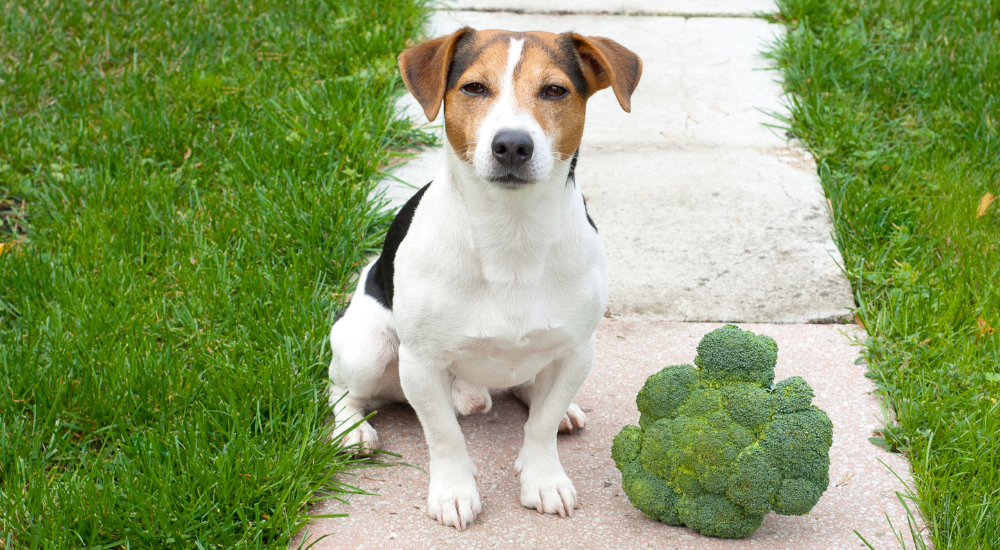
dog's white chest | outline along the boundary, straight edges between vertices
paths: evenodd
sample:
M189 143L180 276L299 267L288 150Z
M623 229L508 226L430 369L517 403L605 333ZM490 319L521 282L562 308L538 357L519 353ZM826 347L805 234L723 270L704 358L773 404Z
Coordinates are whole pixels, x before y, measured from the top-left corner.
M488 387L509 387L531 380L539 371L568 355L574 347L587 342L603 312L605 297L604 278L582 266L575 271L578 278L543 274L535 283L516 287L489 284L479 277L469 277L475 281L452 280L452 285L435 289L438 301L423 301L407 312L400 311L404 340L421 340L427 351L440 350L439 358L458 376L471 384ZM566 284L567 278L576 284Z
M452 371L464 380L477 385L489 387L505 387L517 385L531 379L539 371L566 353L566 349L574 339L564 329L540 329L518 336L509 335L499 336L474 336L464 338L456 349L449 353Z

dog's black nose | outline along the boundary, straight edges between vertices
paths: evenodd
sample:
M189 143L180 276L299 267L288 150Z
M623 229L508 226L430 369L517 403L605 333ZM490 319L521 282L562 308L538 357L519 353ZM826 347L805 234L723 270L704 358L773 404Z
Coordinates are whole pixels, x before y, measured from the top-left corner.
M496 134L492 143L492 147L493 155L499 163L507 167L516 168L521 166L531 159L533 152L533 142L531 138L527 133L519 131L501 131Z

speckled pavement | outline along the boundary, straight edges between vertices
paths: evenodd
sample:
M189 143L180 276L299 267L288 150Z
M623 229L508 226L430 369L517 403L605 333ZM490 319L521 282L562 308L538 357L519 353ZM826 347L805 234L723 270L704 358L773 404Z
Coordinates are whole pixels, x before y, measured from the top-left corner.
M630 505L621 488L621 477L610 456L610 443L622 426L639 420L634 398L647 376L670 364L691 364L701 337L721 324L635 321L605 319L598 329L596 366L575 401L588 415L587 428L577 435L559 435L559 451L563 466L579 492L583 505L573 518L563 519L523 508L519 501L519 485L513 469L527 415L525 407L508 393L495 395L492 412L460 418L471 456L479 469L478 485L483 499L483 515L463 533L438 524L424 513L427 483L428 452L415 413L407 405L394 405L379 411L371 421L386 449L402 455L404 461L416 467L368 468L342 480L377 495L351 495L349 506L331 499L313 508L312 514L350 513L350 517L315 520L308 528L307 545L323 534L331 535L315 544L314 549L540 548L615 549L657 548L670 549L753 549L828 550L865 548L853 531L858 530L877 549L898 548L884 515L888 514L895 526L906 526L905 515L894 493L904 488L889 469L908 480L908 463L901 456L883 451L866 440L879 424L879 407L863 365L854 364L860 348L851 341L865 334L853 325L741 325L746 329L773 336L780 347L776 381L795 375L803 376L817 393L813 403L827 412L835 426L830 469L831 485L807 516L766 515L761 527L747 539L728 540L706 537L685 528L669 526L650 520Z
M513 465L521 443L527 409L508 393L495 392L492 412L459 419L478 472L484 511L465 533L439 525L426 515L428 453L416 414L406 405L385 406L371 420L385 450L400 454L408 466L364 469L340 480L375 494L325 500L311 510L312 515L350 514L343 518L314 519L290 548L343 549L511 548L578 549L757 549L824 550L865 548L856 530L877 549L899 549L888 524L906 528L906 515L896 495L910 479L908 461L867 441L883 417L854 340L866 336L855 325L811 323L841 319L853 305L849 284L840 273L827 205L810 155L765 126L768 111L781 111L780 87L759 53L778 30L752 14L777 10L771 0L554 0L543 4L526 0L453 0L432 17L428 35L442 35L466 24L479 28L568 30L613 37L642 55L645 66L631 114L622 113L609 92L590 100L579 166L580 183L608 251L611 276L609 316L598 326L595 368L575 401L589 416L583 433L559 437L560 457L584 504L570 520L523 509ZM817 395L813 402L828 413L834 425L829 488L808 516L766 516L761 527L747 539L729 541L652 521L629 504L610 454L611 440L624 425L638 421L635 396L647 377L665 366L692 362L699 339L726 320L775 338L780 347L776 379L803 375ZM396 208L436 173L437 153L430 150L396 171L380 189ZM405 96L400 107L416 121L428 122Z

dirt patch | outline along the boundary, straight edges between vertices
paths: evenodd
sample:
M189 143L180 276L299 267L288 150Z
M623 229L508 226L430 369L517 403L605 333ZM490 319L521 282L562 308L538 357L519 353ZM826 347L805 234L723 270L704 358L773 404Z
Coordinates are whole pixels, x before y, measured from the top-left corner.
M793 147L775 148L759 148L758 151L776 158L795 169L804 173L815 174L817 170L816 164L810 153L803 148L792 146Z
M26 226L28 218L27 202L23 199L11 196L0 197L0 238L9 237L17 238L26 234Z

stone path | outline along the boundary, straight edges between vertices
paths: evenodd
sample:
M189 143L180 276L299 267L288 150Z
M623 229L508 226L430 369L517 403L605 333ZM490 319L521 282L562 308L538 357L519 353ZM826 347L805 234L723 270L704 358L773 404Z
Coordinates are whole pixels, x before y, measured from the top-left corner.
M314 548L642 548L864 548L852 530L862 532L875 548L897 548L884 513L898 526L906 526L905 515L893 491L904 489L886 466L908 481L908 465L904 458L883 451L866 441L882 417L852 340L865 334L849 324L810 324L841 319L853 304L849 283L841 274L828 209L811 157L763 124L775 122L766 113L784 112L778 75L759 54L780 30L752 14L776 9L770 0L507 0L457 0L433 16L428 35L441 35L462 27L570 31L611 37L638 53L644 59L644 74L632 101L632 114L622 112L610 91L591 98L577 174L608 252L611 273L610 316L599 326L596 366L576 401L588 414L589 424L582 434L559 437L560 457L584 502L572 520L542 515L519 506L517 478L512 469L527 410L507 393L496 393L492 412L460 419L477 467L484 508L479 520L465 533L442 527L425 516L427 473L410 467L365 470L349 481L377 496L352 496L350 506L331 499L316 506L314 514L350 513L348 518L314 520L305 539L308 544L329 533ZM633 398L647 376L667 365L692 362L698 340L723 321L775 337L780 347L778 379L798 374L810 382L834 424L830 487L809 516L767 516L755 535L739 541L724 541L651 521L629 504L610 455L611 439L623 425L638 421ZM405 461L426 470L427 452L419 423L409 406L383 408L372 420L385 449L402 454ZM436 173L438 151L427 151L396 171L380 189L396 208ZM399 107L416 121L428 122L408 95Z

